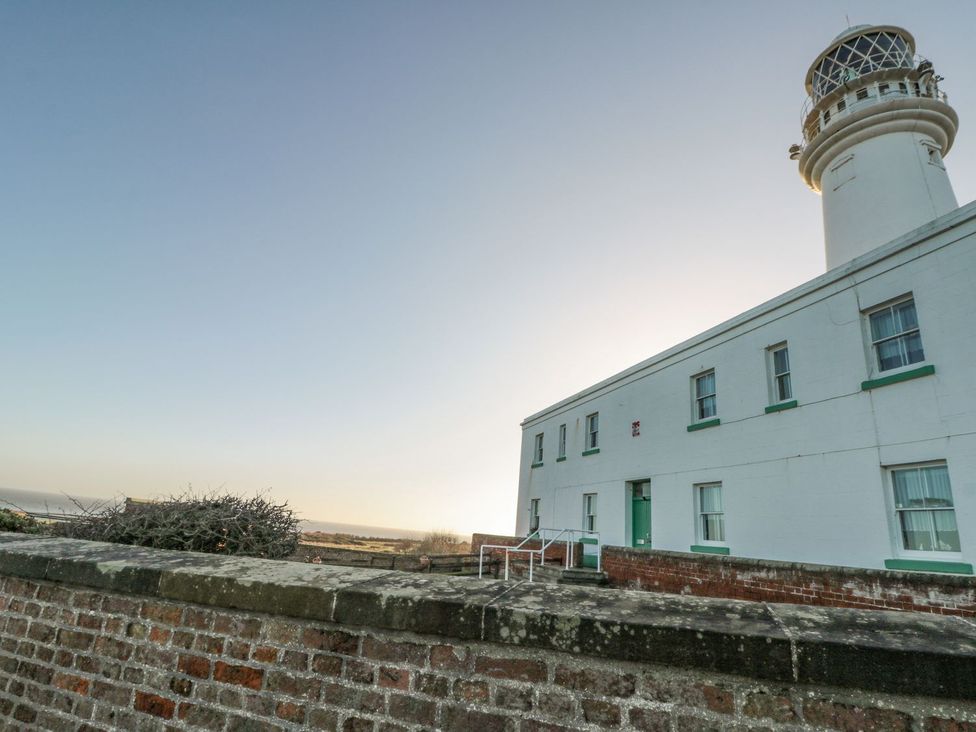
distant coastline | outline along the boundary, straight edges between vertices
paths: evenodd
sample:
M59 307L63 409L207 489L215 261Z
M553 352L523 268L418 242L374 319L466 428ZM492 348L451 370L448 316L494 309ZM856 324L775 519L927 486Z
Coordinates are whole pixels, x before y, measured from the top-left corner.
M31 512L76 514L80 511L71 498L89 508L101 503L111 503L116 499L105 497L67 496L63 494L35 491L29 491L0 487L0 508L13 508ZM424 531L320 521L303 519L301 527L302 531L319 531L364 537L421 539L428 532Z

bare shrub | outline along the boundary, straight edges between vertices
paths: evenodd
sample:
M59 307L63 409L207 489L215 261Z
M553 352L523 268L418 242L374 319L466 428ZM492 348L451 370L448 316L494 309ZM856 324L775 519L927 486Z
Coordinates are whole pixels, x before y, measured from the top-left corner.
M297 549L300 533L298 527L300 522L286 502L277 505L260 495L249 498L227 494L195 494L191 488L183 494L152 502L117 502L110 505L102 504L89 509L79 506L83 514L77 520L57 524L54 529L57 534L66 537L158 548L277 559L289 556Z
M424 535L415 551L420 554L465 554L470 552L470 543L463 540L460 536L448 531L431 531Z

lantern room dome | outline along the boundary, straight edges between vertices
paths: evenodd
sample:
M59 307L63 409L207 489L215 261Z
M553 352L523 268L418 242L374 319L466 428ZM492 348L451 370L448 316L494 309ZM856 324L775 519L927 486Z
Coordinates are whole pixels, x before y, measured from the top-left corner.
M896 26L882 25L860 25L848 28L834 39L826 50L818 56L807 72L805 86L814 104L822 98L848 82L880 69L906 68L910 69L914 67L915 39L907 30Z

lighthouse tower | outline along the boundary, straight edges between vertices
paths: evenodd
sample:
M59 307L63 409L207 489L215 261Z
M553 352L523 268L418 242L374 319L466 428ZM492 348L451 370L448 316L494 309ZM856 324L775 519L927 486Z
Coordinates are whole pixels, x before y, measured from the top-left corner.
M832 269L958 207L943 160L951 147L958 127L958 116L949 105L930 62L916 56L914 37L901 27L860 25L845 30L818 56L807 73L805 83L809 97L802 116L803 144L790 147L790 158L798 160L801 177L822 198L827 268Z

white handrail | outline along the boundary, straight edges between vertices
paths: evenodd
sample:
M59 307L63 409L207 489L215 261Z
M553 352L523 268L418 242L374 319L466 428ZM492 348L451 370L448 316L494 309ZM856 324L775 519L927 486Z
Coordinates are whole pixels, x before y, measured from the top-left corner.
M601 570L601 550L600 533L596 531L577 529L558 529L538 528L515 546L506 545L484 544L479 548L479 578L483 578L484 554L485 549L501 549L505 552L504 579L508 581L511 553L529 554L529 569L528 580L533 582L533 575L535 556L538 555L540 567L545 565L545 551L565 535L566 548L564 565L567 569L574 566L574 546L576 542L576 535L594 537L597 541L597 571ZM523 548L526 543L537 539L540 543L540 548L536 549ZM548 533L554 534L549 538Z

